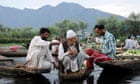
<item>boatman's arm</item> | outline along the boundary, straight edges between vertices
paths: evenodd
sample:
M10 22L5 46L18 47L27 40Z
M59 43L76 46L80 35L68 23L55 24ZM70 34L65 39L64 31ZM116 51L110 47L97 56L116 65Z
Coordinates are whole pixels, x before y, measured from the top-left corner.
M61 62L65 56L69 54L69 52L64 53L64 49L62 44L62 42L59 46L58 58Z

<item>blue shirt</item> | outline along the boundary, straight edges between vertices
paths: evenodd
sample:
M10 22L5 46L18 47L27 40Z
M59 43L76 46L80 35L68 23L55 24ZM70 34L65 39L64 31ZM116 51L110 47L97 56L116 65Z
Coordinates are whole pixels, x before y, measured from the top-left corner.
M116 41L114 36L112 35L114 34L112 34L107 31L106 31L104 36L101 37L101 53L108 55L110 58L115 59L116 53Z

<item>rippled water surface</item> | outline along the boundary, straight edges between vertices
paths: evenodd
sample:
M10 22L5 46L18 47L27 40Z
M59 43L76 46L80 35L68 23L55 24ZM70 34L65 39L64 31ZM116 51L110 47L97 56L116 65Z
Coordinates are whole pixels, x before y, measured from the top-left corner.
M7 76L9 77L5 76L0 76L0 84L140 84L140 72L138 71L133 73L123 74L110 73L107 71L103 71L102 68L101 68L96 65L95 64L95 68L94 72L92 72L89 78L85 80L69 81L63 81L59 80L58 74L58 70L54 70L47 74L37 75L33 77L15 77ZM25 60L25 58L13 58L17 61L21 61L24 62Z

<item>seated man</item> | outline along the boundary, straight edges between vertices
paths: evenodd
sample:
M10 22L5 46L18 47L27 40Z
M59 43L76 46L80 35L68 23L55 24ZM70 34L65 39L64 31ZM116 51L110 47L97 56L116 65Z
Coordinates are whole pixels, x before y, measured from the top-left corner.
M77 72L82 70L82 65L85 59L90 57L88 56L87 56L82 52L84 52L81 47L79 43L77 41L77 36L75 32L71 30L68 30L66 36L66 41L64 41L64 42L60 44L59 49L59 53L58 58L64 67L64 68L63 72L66 73L73 72Z
M24 64L27 68L32 69L51 69L52 66L54 62L54 60L49 50L49 42L47 40L48 36L49 38L50 31L46 28L41 28L40 30L40 34L39 36L35 36L31 41L27 55L26 59L26 63Z

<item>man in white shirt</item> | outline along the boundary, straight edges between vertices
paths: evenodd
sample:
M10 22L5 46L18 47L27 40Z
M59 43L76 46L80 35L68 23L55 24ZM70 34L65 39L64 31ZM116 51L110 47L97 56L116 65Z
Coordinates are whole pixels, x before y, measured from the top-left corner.
M136 36L133 36L131 37L133 41L133 48L135 49L139 49L140 47L140 46L136 38Z
M52 56L50 51L49 50L49 42L47 40L48 36L49 38L50 31L46 28L41 28L40 31L40 35L36 36L34 36L30 43L29 49L27 54L26 61L26 67L30 69L51 69L54 63L54 60Z
M84 52L81 47L79 43L77 41L77 37L76 33L72 30L68 30L66 34L66 41L64 41L64 42L60 44L59 49L59 53L58 58L62 63L63 67L64 65L64 71L62 71L66 73L70 72L74 72L81 71L82 67L82 65L85 59L90 57L88 56L87 56L82 52Z
M134 47L134 42L129 35L128 39L125 40L125 44L124 49L133 49Z

